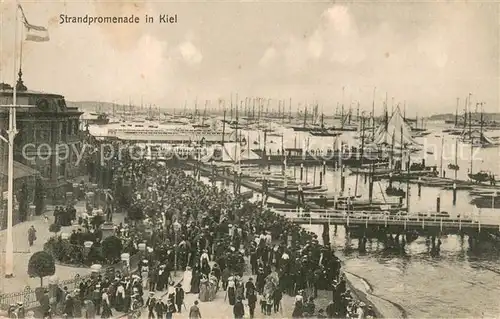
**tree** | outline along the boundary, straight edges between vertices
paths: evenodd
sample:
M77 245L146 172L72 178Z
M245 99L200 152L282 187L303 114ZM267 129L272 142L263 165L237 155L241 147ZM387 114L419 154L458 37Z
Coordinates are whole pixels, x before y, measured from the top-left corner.
M44 209L45 188L44 187L41 179L39 177L36 182L35 191L35 196L34 200L35 208L35 214L38 216L42 214Z
M55 275L55 263L53 257L48 253L44 251L40 251L33 254L30 258L28 265L28 275L31 277L40 277L40 285L43 286L43 277Z
M110 236L103 240L102 245L102 255L106 258L108 262L112 263L120 258L121 254L123 248L121 240L118 237L114 236Z

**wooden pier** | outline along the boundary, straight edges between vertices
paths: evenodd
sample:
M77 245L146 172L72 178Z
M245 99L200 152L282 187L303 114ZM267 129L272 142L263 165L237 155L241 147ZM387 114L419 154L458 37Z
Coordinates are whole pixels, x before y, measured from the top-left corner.
M452 234L468 234L474 236L482 232L486 232L496 234L500 234L500 219L495 223L488 221L474 220L470 218L436 217L423 217L423 212L420 216L417 212L404 213L404 215L386 214L382 212L361 211L349 212L343 210L323 209L318 205L307 203L307 212L298 209L294 210L274 210L278 213L284 216L295 223L304 224L317 224L326 227L330 225L342 225L350 228L379 229L385 229L389 232L395 232L416 231L421 234L431 233ZM234 183L235 181L244 187L257 192L262 192L262 185L252 182L247 179L238 177L233 174L222 173L215 167L197 163L186 163L186 165L192 169L198 169L202 175L214 177L218 180L224 180ZM297 197L285 196L284 192L273 190L268 190L267 195L272 198L291 204L298 206L299 202ZM467 212L461 215L466 216Z
M373 214L360 212L352 213L348 213L337 210L323 210L317 209L311 212L306 212L294 210L274 210L279 214L284 216L288 219L299 224L342 225L350 227L362 227L366 228L381 227L387 228L393 230L408 231L412 230L423 231L438 231L442 234L474 233L483 231L500 232L500 218L498 223L487 222L483 222L479 219L475 220L468 218L432 217L422 217L414 214L401 216L385 214Z

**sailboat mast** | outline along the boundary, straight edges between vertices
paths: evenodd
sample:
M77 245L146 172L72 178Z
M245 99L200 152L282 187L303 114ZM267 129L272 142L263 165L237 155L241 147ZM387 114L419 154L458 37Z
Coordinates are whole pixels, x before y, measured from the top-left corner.
M345 87L342 87L342 92L341 115L341 128L345 127L344 126L344 105L345 91Z
M482 104L484 103L477 103L481 106L480 123L480 138L481 144L482 144L484 140L483 137L483 113Z
M441 143L440 166L440 173L439 173L442 178L444 174L443 169L443 161L444 145L444 137L443 135Z
M467 110L468 98L467 96L465 100L464 111L464 121L463 126L464 132L467 126L468 119Z
M363 167L363 157L364 139L364 116L362 116L361 119L361 148L360 152L361 156L360 161L361 164L360 167ZM357 197L358 184L359 180L359 174L356 174L355 187L354 193L354 197ZM357 114L359 120L359 113L358 115Z
M459 126L458 125L458 114L459 102L460 98L458 96L457 98L456 110L455 117L455 127Z
M307 117L307 113L308 109L306 104L305 109L303 122L303 126L304 128L306 127Z
M196 120L198 115L197 102L197 98L196 96L195 102L195 106L193 119L194 119Z
M375 86L373 91L372 108L372 137L375 138L375 115L374 111L375 107L376 87Z
M206 100L204 110L202 121L202 127L205 123L205 122L207 111L208 102L210 101Z
M222 148L222 153L223 151L222 157L224 153L225 131L226 123L226 109L224 106L223 113L223 119L222 136L222 141L221 143L223 147Z
M233 96L231 92L230 99L230 120L232 123L233 117Z
M454 174L455 180L457 180L458 168L458 139L456 139L455 142L455 167Z
M404 143L403 138L403 126L401 126L400 131L400 166L401 164L400 170L404 169L403 168L403 147Z
M407 174L406 175L406 211L409 212L410 210L410 172L411 162L410 158L411 154L408 150L406 153L407 153L408 158L406 170Z
M235 114L236 118L235 135L235 140L234 155L234 159L236 165L238 161L237 154L238 136L238 126L239 128L238 119L238 102L236 98L236 112Z
M472 136L471 129L471 114L470 110L468 115L469 125L469 136L471 144L470 164L470 174L473 174L473 155L474 141L474 137ZM470 98L470 95L469 96Z
M253 98L252 113L252 120L255 120L255 98Z

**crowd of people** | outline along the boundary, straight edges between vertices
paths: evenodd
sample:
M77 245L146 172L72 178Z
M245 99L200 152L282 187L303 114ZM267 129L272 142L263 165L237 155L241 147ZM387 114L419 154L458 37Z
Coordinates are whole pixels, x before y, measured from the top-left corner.
M253 317L258 303L263 314L269 316L282 311L282 295L287 294L296 298L292 317L373 317L373 310L352 299L341 271L340 262L330 247L321 245L314 234L276 214L227 191L205 183L179 169L148 161L124 161L113 171L114 201L128 204L121 209L128 215L124 222L116 227L116 236L121 239L125 251L132 253L142 252L142 259L135 274L126 267L112 274L100 274L82 282L74 292L62 291L58 296L61 313L68 317L109 318L116 312L135 313L145 309L149 318L170 318L175 313L185 311L184 294L197 294L200 302L212 302L220 289L225 290L225 302L232 306L234 318ZM317 309L314 303L318 290L333 290L333 299L326 309ZM201 310L198 304L189 308L190 318L201 318ZM182 284L175 284L172 271L184 270ZM49 317L55 313L50 305L42 305L42 313ZM164 291L165 298L156 298L158 291ZM149 298L144 301L145 292L149 292Z

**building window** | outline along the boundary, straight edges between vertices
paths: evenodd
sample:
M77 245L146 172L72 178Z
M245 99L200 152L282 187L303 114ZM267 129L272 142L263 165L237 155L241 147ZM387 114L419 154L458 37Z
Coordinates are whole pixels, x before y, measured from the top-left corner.
M65 177L66 169L66 163L64 162L59 165L59 177Z
M43 169L43 173L44 177L51 179L51 177L52 169L50 165L48 165Z

